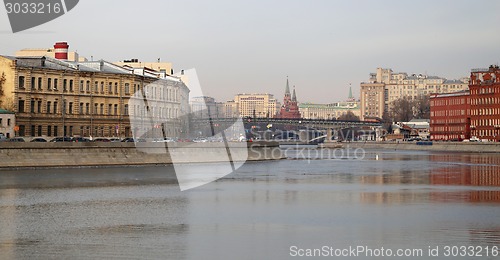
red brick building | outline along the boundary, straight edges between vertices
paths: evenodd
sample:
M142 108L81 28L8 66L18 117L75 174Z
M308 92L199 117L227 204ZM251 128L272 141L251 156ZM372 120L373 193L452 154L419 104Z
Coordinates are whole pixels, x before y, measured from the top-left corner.
M471 118L470 114L471 110L470 97L469 91L462 91L462 92L439 94L430 94L430 101L431 115L430 130L431 140L446 140L461 141L465 139L469 139L471 136L471 131L470 127L471 123Z
M500 68L497 66L491 66L487 69L475 69L471 71L469 90L470 88L471 110L471 135L476 136L481 139L487 139L491 141L500 141Z

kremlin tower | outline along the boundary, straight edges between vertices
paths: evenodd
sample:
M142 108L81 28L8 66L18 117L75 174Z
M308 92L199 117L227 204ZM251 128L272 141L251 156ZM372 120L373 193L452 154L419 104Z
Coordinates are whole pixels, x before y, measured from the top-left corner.
M301 117L298 106L297 101L295 89L295 86L294 88L292 97L290 94L290 91L288 78L287 78L285 94L283 103L279 112L276 117L277 118L290 119L300 119Z

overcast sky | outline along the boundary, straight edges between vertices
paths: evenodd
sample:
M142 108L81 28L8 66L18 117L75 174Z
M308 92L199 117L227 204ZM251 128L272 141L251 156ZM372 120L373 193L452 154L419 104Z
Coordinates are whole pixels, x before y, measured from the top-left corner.
M135 58L145 61L172 61L175 70L196 68L204 92L220 101L232 99L235 93L271 93L282 100L287 75L291 85L295 85L299 102L329 103L347 98L349 86L352 82L354 95L359 96L359 83L368 79L368 75L378 67L391 68L396 71L442 76L450 79L468 76L471 68L482 67L500 63L500 1L462 1L458 0L410 1L354 1L314 0L250 1L222 0L200 1L183 0L177 1L81 0L79 4L67 14L43 25L23 32L12 34L5 10L0 11L0 54L9 55L22 48L49 48L57 41L69 41L71 52L76 50L83 56L113 61Z

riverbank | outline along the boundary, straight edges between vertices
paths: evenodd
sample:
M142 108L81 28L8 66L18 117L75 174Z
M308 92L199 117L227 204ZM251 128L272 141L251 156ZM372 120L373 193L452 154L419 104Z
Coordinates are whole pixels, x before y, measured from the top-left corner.
M419 145L415 142L404 142L399 143L395 142L345 142L341 143L343 148L350 148L355 149L359 148L368 149L377 149L400 150L436 151L463 152L486 153L500 153L500 143L492 143L458 142L432 142L432 145ZM335 148L340 143L324 143L322 148Z
M168 150L165 143L137 143L138 147L133 143L66 143L62 142L54 143L12 143L2 142L0 146L0 168L64 167L120 166L153 165L160 165L176 163L203 163L237 161L247 161L278 160L284 157L276 142L230 143L227 148L224 143L168 143Z

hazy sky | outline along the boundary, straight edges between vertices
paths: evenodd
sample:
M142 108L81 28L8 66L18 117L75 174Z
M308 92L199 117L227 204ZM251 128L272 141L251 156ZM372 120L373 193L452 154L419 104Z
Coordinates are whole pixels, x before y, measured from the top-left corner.
M145 61L171 61L175 71L195 67L206 95L214 96L219 101L230 99L237 93L272 93L281 101L287 76L296 88L299 101L326 103L345 99L348 94L348 85L352 83L354 94L359 96L359 83L368 79L368 75L378 67L391 68L395 71L443 76L450 79L468 76L471 68L482 67L500 63L500 1L461 1L457 0L441 1L379 1L324 0L243 1L227 0L197 1L183 0L177 1L81 0L79 4L67 14L44 25L12 35L5 9L0 10L0 54L9 55L22 48L49 48L57 41L69 41L71 51L77 50L84 57L114 61L135 58Z

